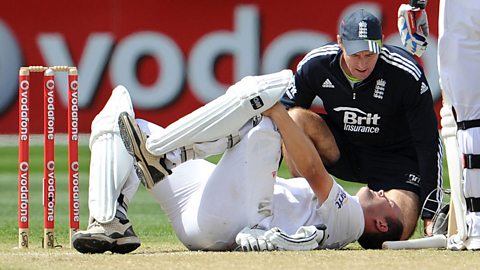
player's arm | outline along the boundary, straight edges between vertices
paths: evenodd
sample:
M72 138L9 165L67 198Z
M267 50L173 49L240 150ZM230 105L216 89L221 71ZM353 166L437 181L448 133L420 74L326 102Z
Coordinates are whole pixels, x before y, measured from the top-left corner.
M434 110L433 101L425 76L423 75L420 81L413 82L405 98L405 106L413 142L415 146L418 158L419 170L421 178L421 190L420 203L426 202L426 209L436 209L441 197L441 191L431 193L442 185L442 181L441 177L442 173L442 147L438 131L438 124ZM431 225L430 221L434 213L429 211L423 211L421 214L426 231L430 230Z
M319 200L321 203L327 199L333 184L333 180L326 170L321 159L312 142L295 123L281 104L277 103L276 105L263 113L266 116L270 117L275 123L281 135L285 149L288 153L290 159L296 168L297 171L306 179Z

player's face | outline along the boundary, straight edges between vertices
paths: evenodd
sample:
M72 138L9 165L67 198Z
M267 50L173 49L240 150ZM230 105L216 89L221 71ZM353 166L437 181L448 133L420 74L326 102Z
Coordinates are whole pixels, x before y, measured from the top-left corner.
M397 204L392 200L386 197L383 190L378 191L374 191L366 187L363 187L356 193L363 208L373 213L377 213L381 214L385 216L389 216L396 219L401 217L401 211Z
M342 67L347 74L356 78L356 79L363 80L367 78L372 72L375 66L379 56L378 54L368 51L362 51L351 55L347 55L344 49L343 56Z

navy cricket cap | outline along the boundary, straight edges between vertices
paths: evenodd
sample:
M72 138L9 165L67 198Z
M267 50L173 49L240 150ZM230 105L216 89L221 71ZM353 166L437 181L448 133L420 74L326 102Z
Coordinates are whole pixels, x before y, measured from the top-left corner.
M348 55L352 55L361 51L368 51L379 54L382 43L382 30L380 21L375 16L363 9L360 9L346 16L342 21L340 27L340 34L343 45Z

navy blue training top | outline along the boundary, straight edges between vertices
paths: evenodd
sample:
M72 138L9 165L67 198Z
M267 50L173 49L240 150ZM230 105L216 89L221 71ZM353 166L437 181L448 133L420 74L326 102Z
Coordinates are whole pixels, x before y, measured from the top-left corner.
M342 52L338 44L329 43L308 53L298 65L295 77L295 87L289 89L282 99L282 103L288 107L300 106L308 109L317 95L322 100L324 108L329 118L338 130L343 130L349 142L367 152L390 152L401 155L416 155L420 177L421 192L420 197L422 204L433 189L442 186L442 145L439 137L437 120L434 110L430 88L422 68L409 53L398 47L387 45L383 45L378 61L369 77L357 84L353 88L341 69L340 62ZM422 217L431 218L434 214L425 210ZM440 198L436 193L430 198L436 200Z

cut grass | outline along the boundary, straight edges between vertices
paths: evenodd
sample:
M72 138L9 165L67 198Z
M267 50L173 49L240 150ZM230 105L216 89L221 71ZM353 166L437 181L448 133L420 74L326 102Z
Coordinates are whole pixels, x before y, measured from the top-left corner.
M347 269L373 267L380 267L390 269L406 269L415 267L441 269L475 268L480 261L480 257L471 252L453 252L433 250L409 251L362 251L356 243L349 245L346 250L336 251L329 250L306 252L238 253L226 252L189 252L177 239L160 207L149 193L141 185L129 209L129 217L143 243L141 247L131 254L123 255L110 254L100 255L85 255L68 248L68 211L66 146L57 147L55 155L57 188L55 233L58 246L64 247L51 250L41 249L43 230L43 211L41 203L41 188L43 157L43 150L41 146L32 146L30 162L30 248L26 250L17 250L18 240L17 207L17 146L0 147L0 215L2 219L0 223L0 269L66 269L70 268L107 269L141 268L192 269L206 268L215 269L235 268L262 269L279 268L318 269ZM87 146L81 146L79 150L80 156L80 198L81 228L85 229L88 222L88 210L87 206L88 186L89 151ZM338 180L350 193L354 193L361 185ZM283 177L289 177L286 168L282 165L279 175ZM421 225L414 236L421 237ZM214 157L212 161L217 161L219 157Z

